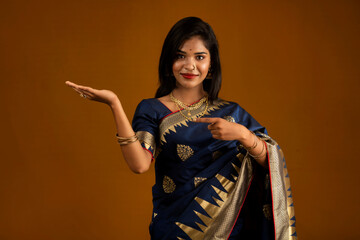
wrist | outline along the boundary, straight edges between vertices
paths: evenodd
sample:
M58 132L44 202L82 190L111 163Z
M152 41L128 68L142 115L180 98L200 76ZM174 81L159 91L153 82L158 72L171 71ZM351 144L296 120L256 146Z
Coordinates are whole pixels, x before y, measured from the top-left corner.
M119 99L117 98L115 99L110 101L108 104L111 109L113 109L121 107L121 104Z
M238 140L244 147L251 147L253 145L255 136L252 132L245 127L241 125L240 131L240 138L239 136Z

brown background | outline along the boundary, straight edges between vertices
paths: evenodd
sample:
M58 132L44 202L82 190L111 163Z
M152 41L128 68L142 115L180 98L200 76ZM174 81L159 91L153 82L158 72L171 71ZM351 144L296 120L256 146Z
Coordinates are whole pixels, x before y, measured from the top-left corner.
M359 130L360 2L356 1L182 1L130 1L102 0L49 1L3 0L0 7L0 71L1 103L0 240L127 239L149 239L148 228L151 212L151 188L154 182L154 169L142 175L132 174L125 164L115 138L115 127L110 109L105 105L84 100L63 84L67 80L97 88L111 89L118 94L130 119L140 99L153 97L157 86L157 65L163 41L171 26L179 19L188 16L198 16L211 24L219 40L223 71L222 98L238 102L268 129L271 136L278 141L284 150L291 178L297 221L299 239L359 239Z

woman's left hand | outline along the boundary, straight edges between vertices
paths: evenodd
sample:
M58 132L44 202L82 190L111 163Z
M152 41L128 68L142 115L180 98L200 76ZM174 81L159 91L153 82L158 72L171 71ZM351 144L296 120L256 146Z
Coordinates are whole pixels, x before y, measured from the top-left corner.
M257 137L244 126L240 124L232 122L229 122L224 119L220 118L199 118L194 120L194 122L205 123L209 123L208 128L211 132L213 138L221 140L225 140L229 141L234 140L238 140L244 147L248 148L252 148L247 151L254 156L258 156L255 159L259 164L266 168L267 166L267 154L264 154L263 150L267 151L264 141L257 140ZM261 144L254 145L256 141L260 142Z
M205 123L209 123L208 128L211 132L213 138L221 140L225 140L229 141L233 140L237 140L241 142L250 137L251 133L247 128L240 124L232 122L230 122L222 118L214 117L216 118L198 118L194 120L194 122Z

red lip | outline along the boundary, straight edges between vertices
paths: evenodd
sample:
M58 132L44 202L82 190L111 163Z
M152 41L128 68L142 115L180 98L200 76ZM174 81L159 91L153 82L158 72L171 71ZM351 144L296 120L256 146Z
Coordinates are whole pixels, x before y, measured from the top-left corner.
M192 79L198 76L199 75L186 73L181 73L181 74L184 78L191 79Z

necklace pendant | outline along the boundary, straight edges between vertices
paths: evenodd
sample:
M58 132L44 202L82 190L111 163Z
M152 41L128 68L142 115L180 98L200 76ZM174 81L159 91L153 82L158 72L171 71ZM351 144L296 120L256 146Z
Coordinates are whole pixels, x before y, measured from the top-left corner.
M190 116L191 116L190 110L187 115Z

